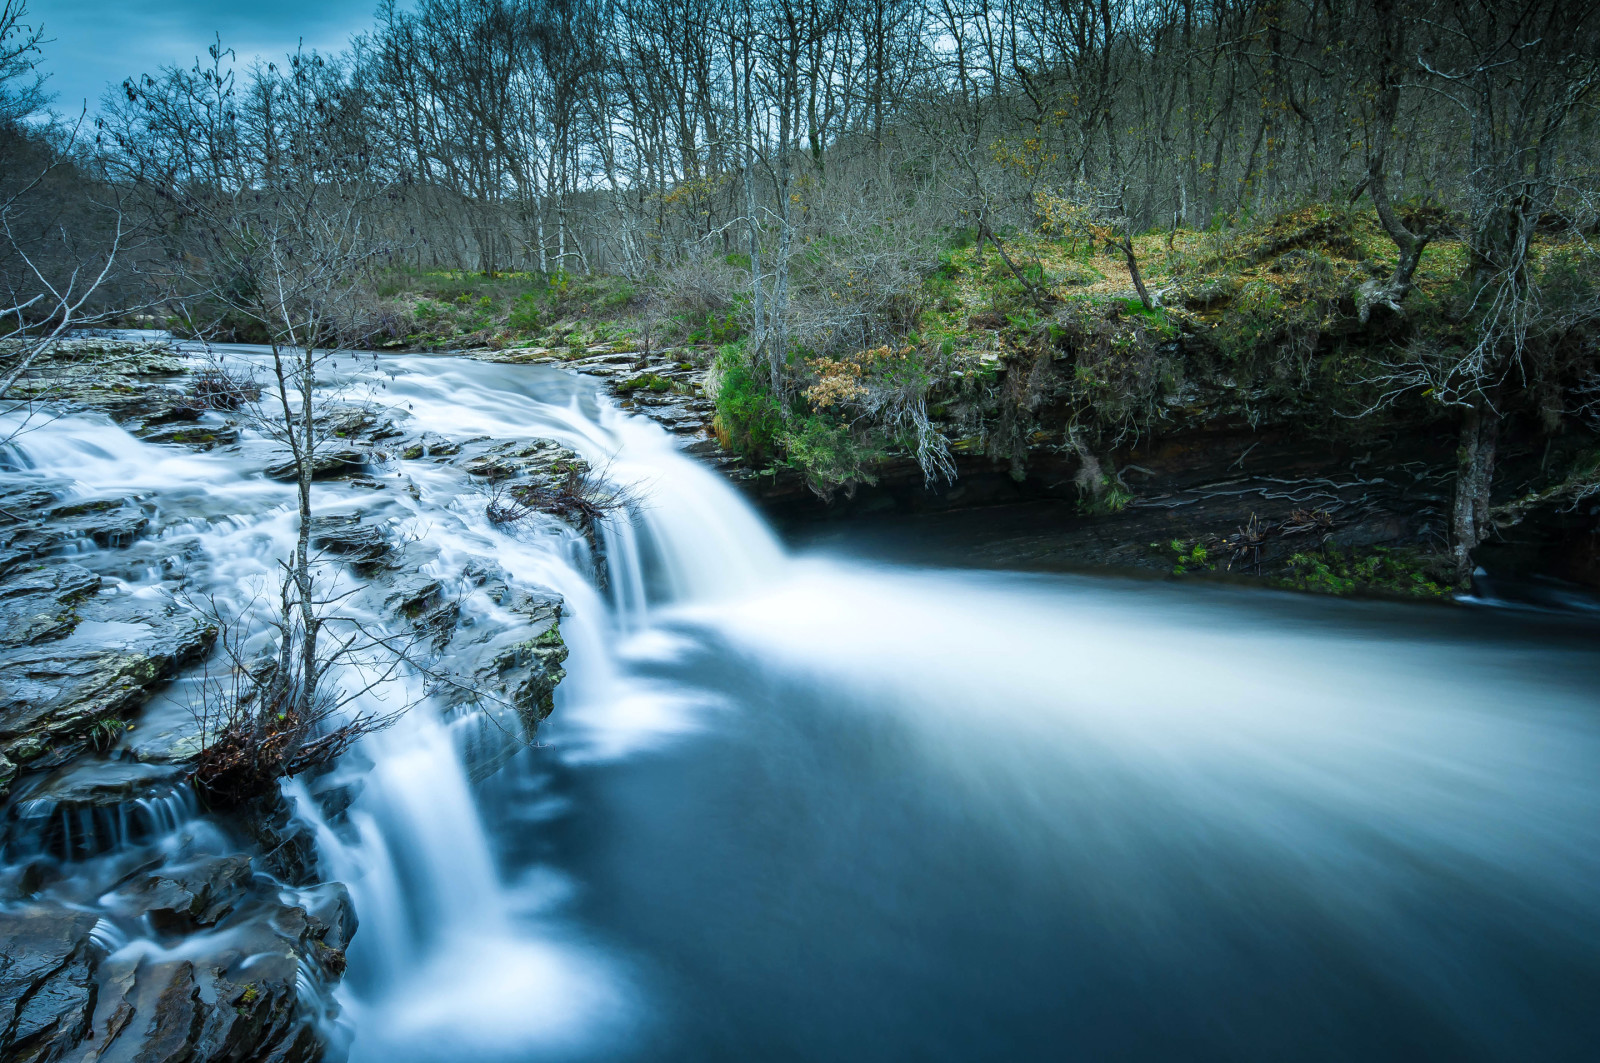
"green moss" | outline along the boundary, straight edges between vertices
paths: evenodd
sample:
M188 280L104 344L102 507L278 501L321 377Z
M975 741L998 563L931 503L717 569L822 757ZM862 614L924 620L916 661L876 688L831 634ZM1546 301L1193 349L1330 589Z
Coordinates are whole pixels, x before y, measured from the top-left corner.
M672 382L668 379L655 373L646 373L615 385L619 393L626 394L643 390L658 394L667 392L672 389Z

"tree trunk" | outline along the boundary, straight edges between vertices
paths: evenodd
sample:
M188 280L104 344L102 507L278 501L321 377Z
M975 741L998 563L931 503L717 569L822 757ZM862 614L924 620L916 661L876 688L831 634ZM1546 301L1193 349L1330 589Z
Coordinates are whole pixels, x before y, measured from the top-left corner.
M315 474L316 436L313 393L316 363L314 351L308 342L301 352L302 361L299 367L301 407L299 431L301 435L298 456L297 495L300 521L293 570L302 628L301 655L300 726L305 726L314 719L319 675L317 647L320 624L314 598L314 580L311 567L312 486Z
M1153 312L1155 308L1155 304L1146 287L1137 260L1136 253L1131 243L1131 237L1124 235L1120 243L1113 242L1113 246L1124 253L1136 292L1145 310Z
M766 326L756 196L754 185L754 154L753 141L755 134L752 94L751 53L748 31L743 42L743 93L742 104L744 129L743 160L743 184L752 291L753 331L751 357L760 358L766 339Z
M1464 589L1470 589L1473 570L1472 552L1490 532L1490 498L1499 426L1499 413L1484 399L1480 398L1475 405L1464 410L1461 423L1456 486L1452 516L1452 549L1457 585Z

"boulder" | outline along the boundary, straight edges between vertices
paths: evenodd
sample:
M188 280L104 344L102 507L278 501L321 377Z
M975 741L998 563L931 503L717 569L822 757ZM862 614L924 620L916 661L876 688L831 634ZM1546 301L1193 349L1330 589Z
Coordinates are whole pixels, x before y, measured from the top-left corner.
M570 470L587 471L588 464L574 452L550 440L539 439L530 441L515 441L495 444L465 460L462 467L470 474L495 481L513 478L531 478L552 481L565 477Z
M311 521L311 540L314 547L336 555L369 575L379 569L389 558L393 548L380 526L364 522L356 515L341 514L313 517Z
M143 914L157 931L168 934L184 934L215 925L234 909L252 882L251 858L240 853L226 856L210 856L182 864L167 866L136 880L123 891L135 910Z
M6 943L0 951L0 1058L33 1063L60 1059L84 1038L96 1003L95 957L89 934L99 920L95 914L51 904L32 904L0 910L0 940Z
M408 441L400 447L400 456L407 460L418 460L425 456L436 460L457 455L461 450L461 444L432 432L425 432L419 437Z
M435 646L441 648L450 638L460 614L460 602L445 593L444 585L440 580L420 574L409 574L396 577L385 600L385 607L406 620L415 630L431 638Z
M141 430L137 434L148 443L183 445L199 451L207 451L219 446L229 446L239 442L239 431L234 425L218 425L194 422L186 423L182 422Z
M324 438L371 444L397 438L404 434L391 417L398 412L392 409L369 405L322 403L316 418L317 424Z
M95 597L77 606L78 622L66 637L0 649L0 755L23 767L53 767L90 745L108 746L121 729L122 721L182 666L200 658L214 644L217 628L198 614L126 599Z
M498 691L515 709L527 734L532 735L553 710L553 691L565 676L562 666L569 652L562 638L558 618L552 617L543 622L543 628L530 638L523 639L498 651L488 666L480 670L476 678L482 683Z
M365 451L349 446L324 446L317 448L311 460L313 479L320 479L359 473L369 464L369 456ZM278 459L264 469L264 474L270 479L293 482L298 477L298 467L292 456L280 453Z

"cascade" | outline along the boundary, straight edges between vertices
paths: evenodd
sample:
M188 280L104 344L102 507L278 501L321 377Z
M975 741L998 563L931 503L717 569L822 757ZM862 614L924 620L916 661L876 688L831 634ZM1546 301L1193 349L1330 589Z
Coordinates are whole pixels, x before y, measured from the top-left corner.
M761 518L717 475L679 451L669 434L556 370L405 355L381 360L382 401L403 414L405 430L451 439L551 440L578 453L632 501L588 536L552 520L505 529L487 517L485 489L451 462L409 461L369 483L330 481L316 489L321 513L377 513L394 541L416 546L416 576L468 601L451 662L469 674L530 623L499 600L471 594L491 561L505 594L559 594L566 663L553 717L528 749L490 711L471 711L410 670L367 690L351 679L352 712L411 706L392 728L363 739L328 776L284 785L325 878L348 884L360 925L336 990L307 975L296 990L355 1061L1056 1058L1060 1055L1273 1059L1315 1050L1339 1057L1574 1058L1600 1034L1588 1004L1600 979L1600 720L1593 694L1600 664L1582 619L1343 602L1076 576L957 572L787 552ZM297 533L292 488L260 476L271 443L247 433L236 451L151 446L94 413L32 423L7 445L4 476L71 501L113 498L138 541L72 540L71 559L99 578L99 597L158 609L178 586L230 617L259 607ZM175 946L115 886L151 859L182 867L227 855L231 840L181 788L83 807L72 794L123 788L179 722L204 677L192 666L119 744L122 766L13 801L5 874L45 861L58 869L50 890L95 914L91 939L116 971L180 962L235 939L206 930ZM379 598L351 595L346 606L376 631L406 630ZM137 640L140 624L88 620L82 638ZM357 576L331 565L331 595L360 588ZM311 887L282 893L310 912L327 898ZM330 389L373 378L361 362Z

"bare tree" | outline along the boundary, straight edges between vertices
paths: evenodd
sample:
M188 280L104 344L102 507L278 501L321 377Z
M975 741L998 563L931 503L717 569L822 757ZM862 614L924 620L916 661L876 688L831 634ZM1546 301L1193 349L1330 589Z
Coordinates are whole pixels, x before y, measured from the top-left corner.
M172 297L201 336L240 319L255 327L270 348L268 401L256 423L285 448L297 498L300 527L294 553L284 563L275 679L265 695L283 708L279 714L251 714L253 734L230 733L229 742L270 743L271 760L293 763L321 741L316 732L340 700L323 687L329 672L345 663L363 634L356 632L325 639L337 600L325 594L312 541L316 479L347 445L327 428L319 389L331 358L371 333L370 294L375 271L393 262L397 248L379 232L374 218L399 195L400 188L371 166L360 100L333 66L315 54L296 53L268 84L258 77L253 101L258 129L253 152L246 147L243 110L236 105L230 52L218 42L209 50L209 62L128 88L135 120L122 128L122 146L134 171L170 208L185 267L171 275ZM212 128L215 154L171 166L165 136L167 115L190 116L179 129L203 116ZM162 116L161 124L136 122L139 114Z
M24 0L6 0L0 7L0 327L9 331L0 364L0 402L10 398L18 382L72 330L114 318L128 309L111 307L105 298L129 239L129 222L121 202L122 190L92 176L83 149L84 114L68 127L28 124L50 100L36 67L44 31L26 21L28 14Z
M1452 514L1452 540L1458 581L1466 583L1472 570L1471 552L1491 530L1490 498L1502 410L1510 390L1529 386L1541 375L1539 334L1547 308L1532 268L1534 235L1544 215L1557 207L1564 128L1600 85L1600 3L1551 0L1537 3L1443 0L1427 13L1431 35L1416 59L1436 92L1460 110L1471 132L1467 161L1470 324L1475 340L1432 376L1440 400L1461 410L1456 491Z

